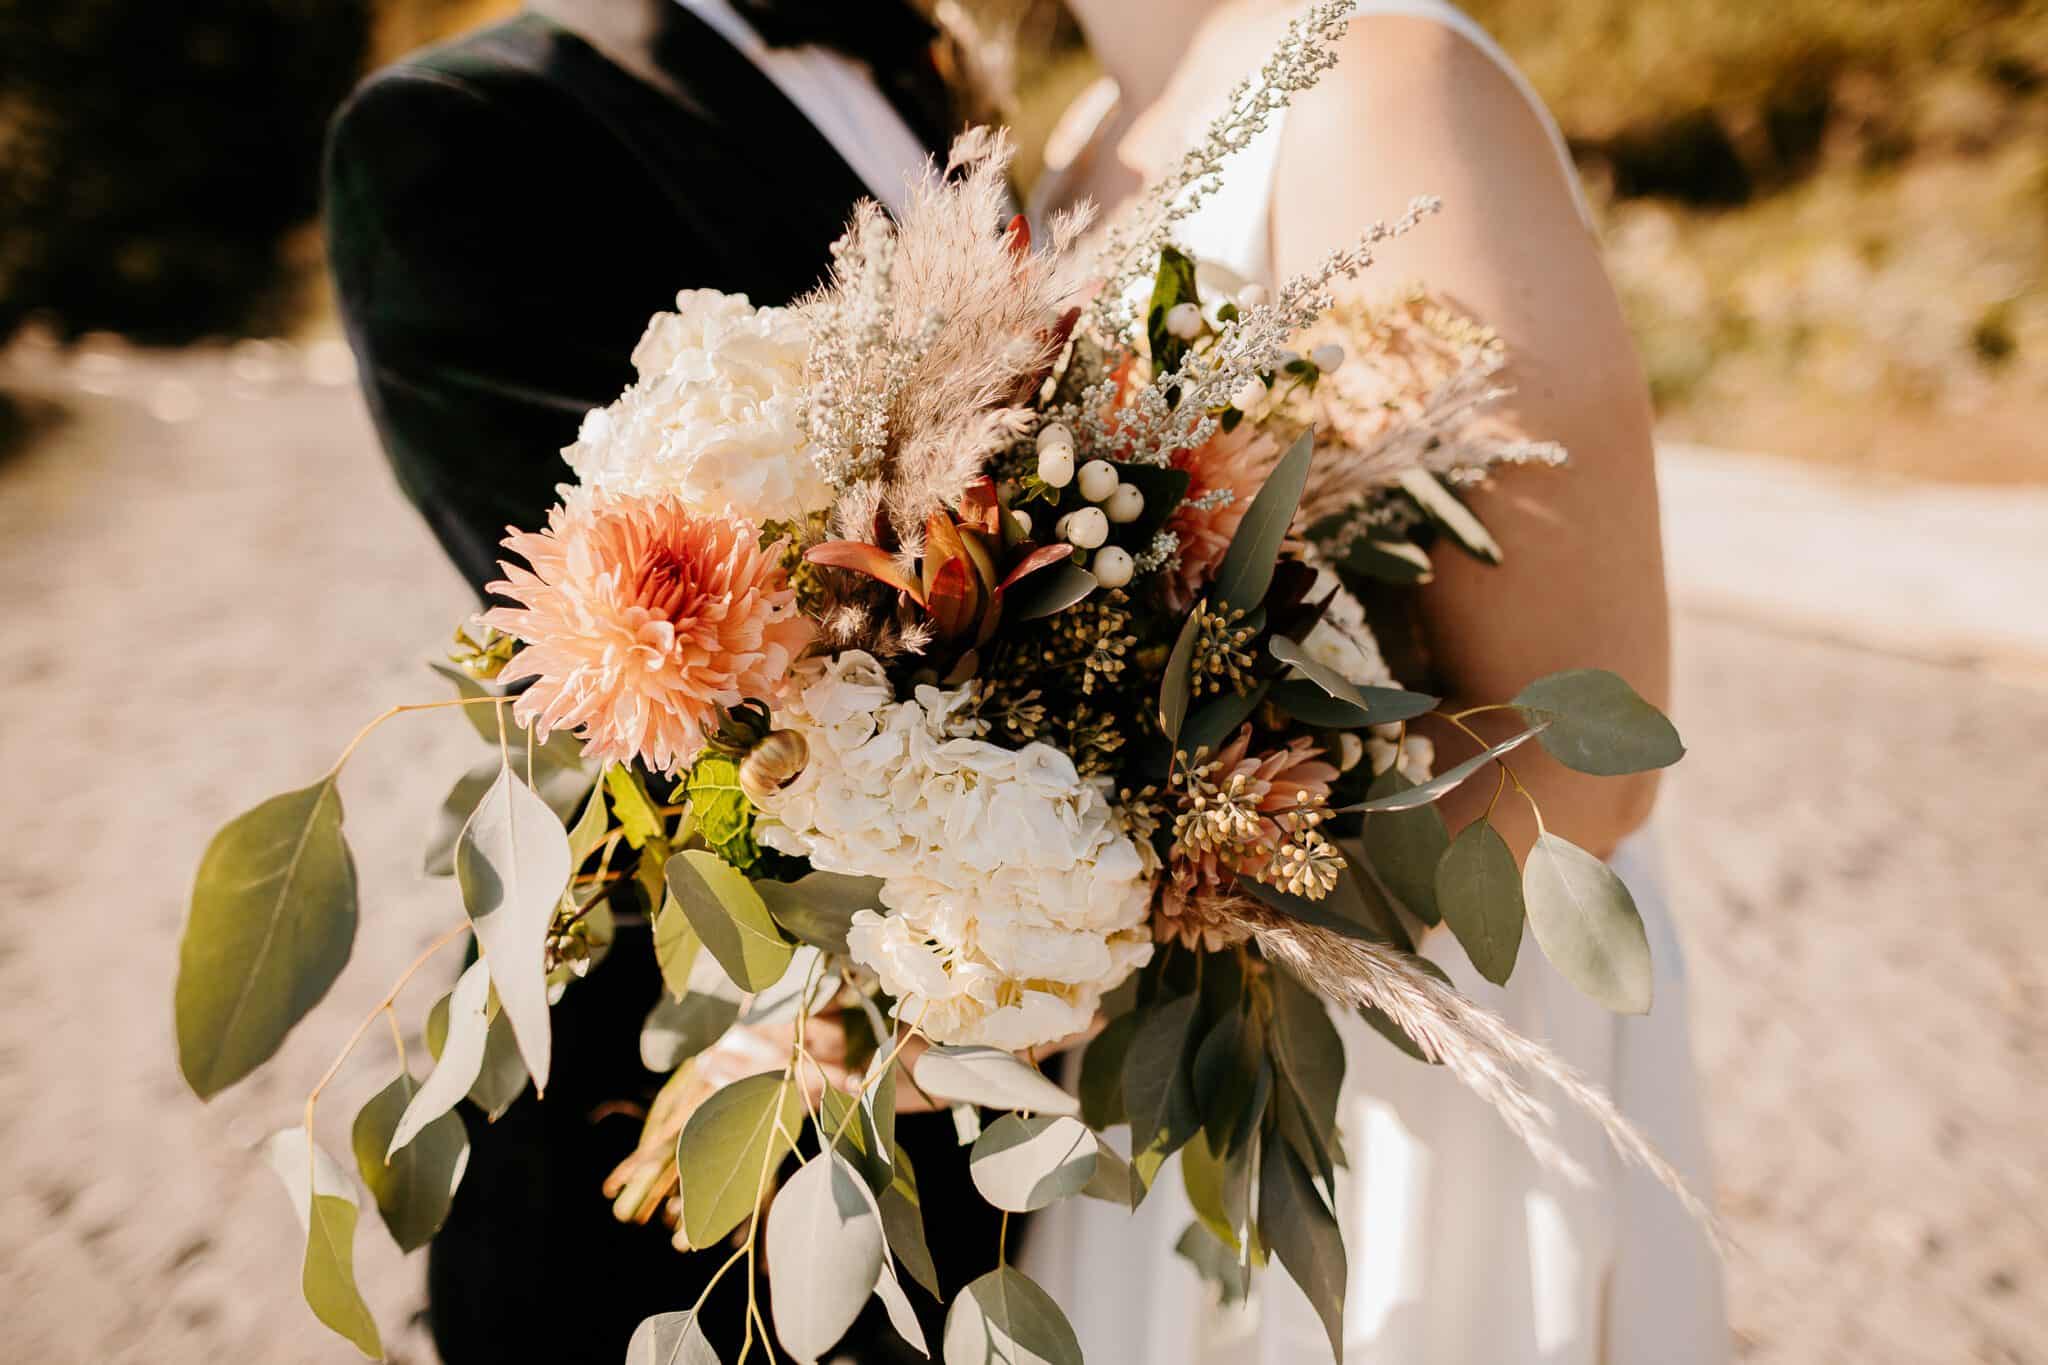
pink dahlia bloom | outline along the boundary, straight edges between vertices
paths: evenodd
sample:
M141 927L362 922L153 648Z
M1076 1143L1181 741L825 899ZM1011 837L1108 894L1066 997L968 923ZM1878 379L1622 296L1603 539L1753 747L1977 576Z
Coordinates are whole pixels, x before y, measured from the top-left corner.
M1177 611L1187 610L1212 578L1249 506L1277 462L1281 450L1270 436L1257 432L1250 423L1241 423L1232 433L1218 433L1199 447L1174 451L1171 465L1189 472L1191 479L1186 497L1165 525L1180 538L1178 567L1165 578L1167 605Z
M692 511L672 493L638 496L577 493L552 511L544 531L514 532L502 543L531 567L503 563L507 577L489 590L520 604L491 610L483 620L525 642L503 673L503 681L537 679L515 704L515 715L544 738L554 730L575 730L584 738L586 756L610 763L639 759L655 770L674 772L695 758L716 709L753 697L774 704L791 665L813 637L780 564L780 545L761 546L755 526L743 519Z

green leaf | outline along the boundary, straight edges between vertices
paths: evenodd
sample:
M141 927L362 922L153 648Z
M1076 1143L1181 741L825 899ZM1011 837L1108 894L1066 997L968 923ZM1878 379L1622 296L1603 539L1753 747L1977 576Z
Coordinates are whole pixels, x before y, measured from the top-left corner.
M1224 1307L1246 1301L1250 1286L1250 1268L1203 1223L1197 1220L1185 1229L1175 1246L1176 1252L1191 1263L1202 1278L1218 1286Z
M306 1237L301 1283L304 1298L318 1320L373 1360L382 1358L379 1330L356 1284L353 1267L353 1242L358 1213L354 1194L342 1169L312 1143L306 1129L299 1127L277 1133L266 1142L266 1157L283 1182Z
M1506 983L1516 962L1525 918L1520 870L1506 841L1483 819L1468 825L1450 844L1436 871L1436 900L1447 923L1481 976L1497 985Z
M1648 1013L1653 997L1653 967L1643 923L1627 887L1605 862L1560 837L1546 832L1539 836L1524 868L1523 887L1530 927L1547 958L1582 992L1611 1011L1630 1014Z
M486 963L480 959L465 969L448 998L442 1039L435 1067L409 1101L389 1138L385 1156L393 1156L464 1097L479 1076L484 1060L490 1027L489 1006L491 983Z
M1045 1291L1015 1269L1006 1266L993 1270L970 1283L955 1299L947 1315L942 1351L944 1365L1083 1365L1079 1340L1055 1301Z
M792 883L758 880L752 883L777 925L801 941L842 957L849 954L846 933L853 915L861 909L879 909L882 879L814 871Z
M1261 683L1244 694L1227 693L1214 699L1195 712L1185 723L1177 742L1178 751L1188 755L1205 749L1213 753L1248 719L1266 695L1269 685Z
M496 1005L494 995L494 1006L489 1019L483 1058L476 1077L467 1092L467 1098L481 1110L489 1121L496 1122L524 1092L530 1078L508 1015Z
M1432 805L1405 810L1382 810L1367 817L1360 840L1374 872L1409 911L1426 924L1434 926L1441 918L1436 899L1436 869L1451 841L1441 815ZM1367 794L1373 799L1409 791L1415 786L1395 766L1375 778Z
M940 1283L926 1239L919 1195L914 1172L907 1154L898 1149L893 1155L891 1184L877 1197L888 1242L893 1255L934 1298L941 1298Z
M1234 1251L1244 1251L1250 1231L1252 1151L1248 1147L1231 1157L1213 1148L1205 1141L1191 1141L1179 1154L1184 1188L1191 1207L1204 1226Z
M1447 533L1454 542L1478 559L1490 564L1500 564L1503 558L1500 546L1469 508L1429 470L1417 466L1399 476L1399 487L1412 498L1430 521Z
M1225 1016L1204 1039L1195 1055L1192 1076L1196 1100L1209 1147L1220 1153L1236 1148L1260 1116L1249 1111L1257 1092L1264 1052L1258 1032L1241 1013L1233 1012Z
M1288 973L1277 971L1267 975L1272 986L1273 1010L1270 1028L1270 1050L1281 1076L1301 1101L1324 1146L1334 1151L1337 1145L1336 1107L1345 1072L1345 1058L1341 1039L1320 996L1298 983Z
M970 1174L976 1188L991 1206L1017 1213L1029 1213L1081 1191L1093 1177L1099 1145L1092 1131L1077 1118L1046 1115L1023 1117L1009 1113L987 1128L975 1143L970 1156Z
M1576 771L1605 776L1621 775L1666 767L1678 761L1686 751L1673 725L1661 712L1638 695L1622 678L1606 670L1584 669L1558 673L1536 680L1521 690L1512 703L1531 722L1550 721L1540 743L1555 759Z
M706 748L690 768L685 787L696 830L719 856L740 871L750 870L759 859L759 850L753 836L755 808L739 784L739 764L731 755Z
M1162 732L1171 740L1177 740L1186 718L1192 690L1191 669L1194 649L1200 634L1200 623L1197 614L1191 611L1183 624L1162 674L1159 713Z
M1141 1018L1136 1012L1127 1012L1111 1019L1097 1036L1087 1044L1082 1056L1079 1083L1080 1114L1090 1128L1100 1131L1126 1121L1122 1087L1122 1070L1126 1054Z
M1424 585L1434 580L1433 567L1427 554L1417 545L1404 539L1388 539L1368 535L1357 539L1346 552L1341 562L1343 568L1360 577L1403 587Z
M1362 861L1359 849L1340 839L1337 846L1345 861L1332 892L1323 902L1331 911L1354 924L1369 938L1409 951L1413 950L1413 942L1407 927L1370 867Z
M1336 1360L1343 1360L1343 1309L1346 1286L1346 1258L1340 1227L1319 1194L1305 1166L1286 1143L1268 1143L1261 1164L1258 1222L1261 1239L1280 1261L1314 1307L1325 1328Z
M1069 561L1064 560L1029 574L1001 593L1005 619L1020 621L1043 618L1064 610L1088 596L1099 585L1093 575Z
M1130 1045L1123 1066L1123 1090L1131 1128L1132 1165L1148 1187L1163 1162L1200 1130L1201 1117L1192 1082L1193 1057L1198 1043L1199 995L1185 995L1145 1013Z
M213 839L200 863L181 946L175 997L176 1033L181 1070L195 1094L207 1099L251 1072L274 1054L294 1025L322 999L350 956L358 913L355 867L343 833L341 800L332 775L312 786L272 798L228 823Z
M425 874L438 877L454 875L454 847L472 812L498 776L502 765L496 758L465 773L451 789L434 818L433 830L422 861ZM587 809L587 801L598 788L581 767L565 767L537 760L534 771L535 786L544 801L565 823ZM515 754L514 771L523 771ZM608 819L600 806L598 819Z
M762 897L746 877L708 850L686 849L672 856L666 866L667 891L684 911L692 928L726 973L742 990L761 991L779 980L788 966L795 948L775 924Z
M930 1354L922 1326L910 1301L897 1276L893 1260L885 1253L873 1293L883 1301L885 1312L893 1329L923 1357Z
M456 879L500 1004L508 1016L528 1071L543 1092L549 1075L551 1040L544 946L559 902L574 872L566 830L554 811L506 765L471 816L455 848Z
M874 1290L883 1268L886 1247L879 1212L864 1182L844 1159L829 1152L802 1165L776 1195L766 1220L765 1251L768 1276L777 1291L771 1299L771 1314L778 1339L797 1361L816 1361L844 1335Z
M1175 247L1163 247L1146 316L1149 353L1155 378L1165 378L1178 370L1190 347L1190 342L1174 336L1167 330L1166 317L1173 308L1182 302L1199 303L1195 263Z
M351 1142L359 1173L395 1243L408 1253L428 1243L444 1223L469 1156L469 1145L462 1120L452 1114L444 1114L427 1125L412 1142L387 1157L399 1121L417 1087L410 1075L401 1074L363 1106L352 1123Z
M1483 767L1541 733L1549 722L1544 721L1495 744L1484 751L1423 783L1380 797L1374 797L1341 809L1338 813L1373 812L1407 810L1434 802L1468 779Z
M1370 724L1394 724L1428 714L1440 704L1440 698L1400 689L1357 685L1309 655L1304 646L1291 639L1275 636L1269 642L1269 651L1278 660L1289 665L1329 697L1352 708L1341 728Z
M611 795L613 811L623 831L626 842L636 850L644 847L648 841L663 838L665 831L665 823L656 805L637 775L627 766L617 763L606 766L603 777L604 784Z
M656 1073L668 1073L718 1040L732 1025L739 1013L738 1002L692 991L678 1001L664 993L646 1017L638 1040L642 1065Z
M690 1248L700 1249L716 1243L753 1212L765 1169L771 1170L791 1149L805 1117L801 1097L779 1071L744 1078L713 1093L689 1118L678 1140L677 1158L682 1206L682 1231Z
M657 964L669 997L680 1001L689 993L691 974L703 943L692 927L688 914L664 886L663 904L654 924L654 945Z
M580 869L602 843L609 828L609 819L603 785L593 784L569 833L572 867Z
M1275 467L1245 513L1219 567L1211 596L1224 606L1251 611L1261 604L1271 583L1275 563L1300 501L1313 455L1314 431L1306 429Z
M1374 1006L1360 1006L1359 1012L1362 1018L1396 1048L1419 1061L1432 1065L1442 1065L1441 1059L1431 1057L1385 1012ZM1453 984L1445 973L1433 962L1425 958L1411 957L1412 965L1446 986Z
M1135 1210L1144 1198L1145 1186L1131 1166L1110 1146L1098 1144L1097 1158L1094 1170L1087 1185L1080 1191L1084 1195Z
M912 1078L921 1089L935 1098L1004 1110L1017 1109L1070 1117L1078 1112L1078 1100L1029 1063L1002 1049L979 1046L933 1045L917 1059Z
M626 1365L723 1365L719 1357L706 1338L692 1311L660 1314L644 1319L634 1331L627 1348Z

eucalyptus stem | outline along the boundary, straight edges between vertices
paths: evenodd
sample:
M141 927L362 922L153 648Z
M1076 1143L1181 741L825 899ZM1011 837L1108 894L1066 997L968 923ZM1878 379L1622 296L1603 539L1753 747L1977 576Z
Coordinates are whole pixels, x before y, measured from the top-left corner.
M503 706L515 699L508 696L484 696L447 699L432 702L399 704L390 707L367 723L345 747L329 770L329 776L337 775L355 750L369 735L386 721L400 714L459 706L484 705Z

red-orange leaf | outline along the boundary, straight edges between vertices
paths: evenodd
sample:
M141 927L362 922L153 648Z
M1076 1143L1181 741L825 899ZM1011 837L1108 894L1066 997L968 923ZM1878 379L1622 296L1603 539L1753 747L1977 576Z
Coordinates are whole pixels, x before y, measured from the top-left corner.
M1068 558L1073 552L1074 547L1066 542L1038 547L1026 554L997 585L998 592L1008 588L1018 580L1035 571Z
M935 575L927 606L933 626L940 636L948 639L958 636L974 623L977 613L979 590L968 562L962 557L947 560Z
M1006 228L1009 249L1013 255L1021 260L1029 251L1031 243L1031 230L1025 215L1019 213L1012 218Z
M855 541L833 541L819 544L808 550L804 557L811 563L859 572L902 590L921 605L925 604L926 596L916 578L906 572L893 556L873 545Z
M967 487L961 498L958 520L964 526L972 527L990 535L998 534L1000 527L1000 510L994 479L984 476Z

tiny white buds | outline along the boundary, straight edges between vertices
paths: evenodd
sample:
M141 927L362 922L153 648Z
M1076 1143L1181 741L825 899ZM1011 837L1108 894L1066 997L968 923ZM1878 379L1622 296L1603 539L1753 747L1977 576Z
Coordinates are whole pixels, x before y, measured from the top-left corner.
M1075 444L1071 430L1061 423L1049 423L1040 429L1036 437L1036 449L1040 452L1056 447L1072 450Z
M1185 341L1191 341L1200 336L1205 326L1199 306L1191 302L1184 302L1174 306L1167 312L1164 323L1166 331L1174 338Z
M1012 523L1019 537L1027 540L1031 537L1033 524L1029 513L1021 509L1013 509L1009 514Z
M1326 343L1313 348L1309 358L1318 370L1326 374L1336 372L1342 365L1346 357L1346 353L1341 345L1334 343Z
M1117 485L1105 504L1105 509L1109 522L1116 524L1127 524L1136 521L1143 513L1145 506L1144 494L1136 485L1125 482Z
M1041 449L1038 457L1037 470L1039 479L1048 486L1055 488L1064 488L1073 480L1075 472L1075 456L1071 445L1063 446L1056 445Z
M1080 509L1063 517L1065 528L1061 534L1064 539L1082 549L1094 549L1103 545L1107 538L1109 527L1108 519L1100 508L1090 506Z
M1086 500L1095 503L1102 502L1113 494L1118 484L1117 470L1108 461L1097 459L1082 465L1078 472L1079 491Z
M1231 404L1243 412L1250 413L1266 400L1268 392L1266 384L1255 375L1246 381L1233 396Z
M1119 588L1128 584L1133 576L1135 566L1132 556L1120 547L1109 546L1102 549L1094 556L1090 570L1100 586L1109 589Z
M1269 300L1269 292L1265 286L1257 283L1249 283L1238 290L1235 300L1240 309L1248 311L1264 305Z

